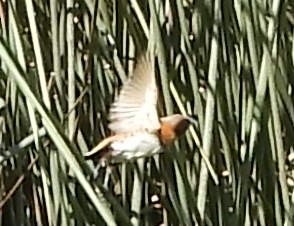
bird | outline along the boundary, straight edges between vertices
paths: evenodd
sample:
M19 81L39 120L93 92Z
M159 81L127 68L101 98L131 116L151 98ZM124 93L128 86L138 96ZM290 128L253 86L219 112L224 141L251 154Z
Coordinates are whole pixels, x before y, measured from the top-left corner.
M132 75L127 80L121 89L118 96L110 107L108 128L110 129L111 135L105 138L92 149L88 152L84 153L84 158L90 158L97 155L101 158L109 159L113 162L120 162L127 161L144 157L149 157L155 154L162 152L165 147L170 145L185 132L194 118L180 114L174 114L162 117L159 117L157 108L158 100L158 89L156 83L154 64L149 54L143 54L138 60L136 64Z

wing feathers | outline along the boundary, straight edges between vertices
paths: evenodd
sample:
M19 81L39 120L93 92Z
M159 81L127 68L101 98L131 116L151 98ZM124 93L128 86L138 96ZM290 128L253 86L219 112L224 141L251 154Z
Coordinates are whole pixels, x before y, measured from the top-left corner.
M114 133L129 132L140 130L157 130L160 126L156 108L157 102L157 90L155 78L155 74L153 66L150 59L146 57L141 57L134 70L133 76L131 76L122 89L117 99L111 107L109 116L110 122L109 127Z

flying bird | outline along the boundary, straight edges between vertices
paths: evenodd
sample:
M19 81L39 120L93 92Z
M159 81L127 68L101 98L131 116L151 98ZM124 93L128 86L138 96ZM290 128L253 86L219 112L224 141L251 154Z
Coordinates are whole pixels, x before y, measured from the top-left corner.
M111 106L109 114L109 128L112 133L112 135L104 139L90 151L83 155L87 158L96 155L101 157L110 158L111 161L118 162L144 157L151 156L162 151L164 146L172 144L174 140L184 133L192 121L190 117L179 114L175 114L159 118L157 109L158 95L158 90L156 84L154 65L148 56L144 56L139 59L136 65L133 73L122 87L119 95Z

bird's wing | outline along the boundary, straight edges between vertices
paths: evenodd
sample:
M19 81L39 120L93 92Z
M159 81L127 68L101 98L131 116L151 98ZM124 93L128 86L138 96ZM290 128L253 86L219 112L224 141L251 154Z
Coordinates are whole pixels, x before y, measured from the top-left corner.
M159 129L160 125L156 107L158 97L156 84L155 77L155 73L153 65L151 62L151 60L146 57L142 57L139 61L135 67L133 75L129 79L123 87L118 97L111 107L109 116L110 122L109 126L110 130L116 133L120 133L133 132L139 130L155 131Z

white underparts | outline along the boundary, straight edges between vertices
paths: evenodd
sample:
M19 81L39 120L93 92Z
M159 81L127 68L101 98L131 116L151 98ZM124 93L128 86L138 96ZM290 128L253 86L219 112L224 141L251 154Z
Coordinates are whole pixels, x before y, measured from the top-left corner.
M121 140L113 142L110 146L112 150L111 152L112 158L112 160L117 161L134 159L137 158L150 156L155 154L161 152L161 147L160 142L156 134L154 134L146 132L140 132L133 135L131 135Z

